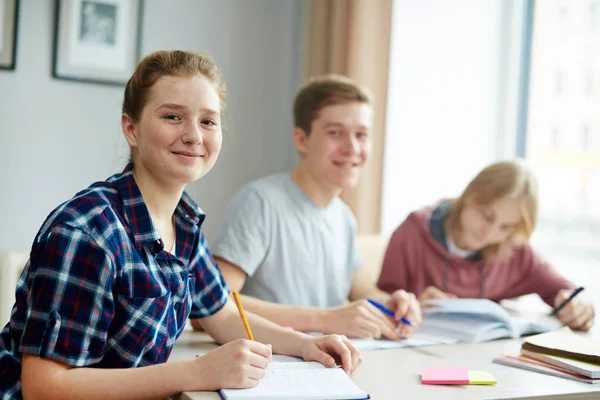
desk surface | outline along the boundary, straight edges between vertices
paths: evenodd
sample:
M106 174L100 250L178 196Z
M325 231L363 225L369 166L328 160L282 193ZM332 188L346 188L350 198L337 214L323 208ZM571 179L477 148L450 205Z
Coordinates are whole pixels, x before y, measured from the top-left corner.
M495 399L600 399L600 384L587 384L492 363L493 358L500 356L505 352L516 352L520 346L520 340L501 340L478 344L463 344L366 352L362 352L363 362L353 374L352 378L360 388L370 393L372 399L379 400L403 398L412 399L444 399L448 400ZM484 370L493 374L499 382L494 386L449 386L421 385L420 380L420 372L422 367L445 366L459 366L465 366L472 370ZM188 331L184 333L175 346L170 360L186 359L215 348L215 344L206 334ZM179 395L179 400L220 399L215 392L190 392Z

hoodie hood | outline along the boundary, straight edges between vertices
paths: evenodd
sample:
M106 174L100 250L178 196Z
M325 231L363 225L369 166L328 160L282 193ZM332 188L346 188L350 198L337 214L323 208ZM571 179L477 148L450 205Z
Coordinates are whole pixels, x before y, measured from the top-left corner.
M433 205L412 213L407 219L418 227L418 231L426 243L441 259L446 260L453 266L479 266L483 260L481 253L477 252L472 256L468 258L463 258L450 252L447 246L445 227L445 221L452 208L453 200L445 199Z
M445 292L449 292L449 288L450 274L457 270L466 268L471 269L475 268L476 271L471 270L470 273L480 273L480 297L485 297L486 266L480 251L467 258L463 258L448 251L445 228L445 220L451 211L453 200L446 199L412 214L407 218L417 224L419 233L423 236L424 241L431 250L439 256L440 260L444 265L443 272L443 286L441 289Z

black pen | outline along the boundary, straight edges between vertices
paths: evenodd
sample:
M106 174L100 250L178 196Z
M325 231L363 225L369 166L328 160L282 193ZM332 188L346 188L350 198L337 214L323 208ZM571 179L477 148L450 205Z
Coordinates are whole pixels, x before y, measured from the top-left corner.
M558 306L553 309L551 313L551 315L556 315L574 298L582 291L584 290L584 287L579 287L564 301Z

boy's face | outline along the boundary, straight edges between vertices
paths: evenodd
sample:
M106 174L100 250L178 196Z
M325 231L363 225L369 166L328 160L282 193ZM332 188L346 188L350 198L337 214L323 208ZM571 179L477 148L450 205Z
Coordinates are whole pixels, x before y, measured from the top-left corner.
M316 119L312 121L310 134L297 127L294 132L294 142L304 164L313 177L322 185L335 191L340 191L354 187L358 182L361 171L371 152L371 133L372 107L368 104L357 102L346 103L327 106L320 110Z

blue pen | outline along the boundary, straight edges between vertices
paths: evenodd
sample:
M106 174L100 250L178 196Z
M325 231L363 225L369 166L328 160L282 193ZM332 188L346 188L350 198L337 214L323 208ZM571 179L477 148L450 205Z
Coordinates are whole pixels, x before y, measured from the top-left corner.
M379 302L373 299L367 299L369 303L370 303L377 308L386 314L393 318L395 318L395 313L389 309ZM411 322L402 316L399 320L405 324L412 326Z

